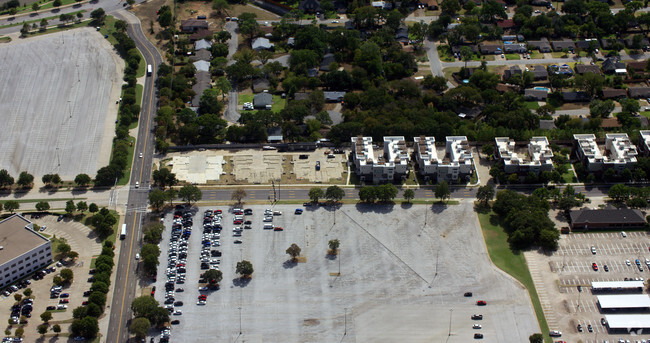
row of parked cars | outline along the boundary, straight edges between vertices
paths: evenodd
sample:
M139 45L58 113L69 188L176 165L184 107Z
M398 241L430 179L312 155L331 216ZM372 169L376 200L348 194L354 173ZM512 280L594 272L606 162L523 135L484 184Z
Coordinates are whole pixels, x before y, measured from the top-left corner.
M182 311L175 308L183 305L183 301L176 301L176 293L184 292L184 289L180 287L176 288L177 285L184 284L186 279L186 268L189 239L191 235L192 231L194 212L189 210L177 209L174 215L168 253L168 265L166 270L165 297L165 308L173 315L178 316L182 315ZM171 324L179 324L180 320L173 320Z
M472 314L471 319L475 321L484 319L482 314ZM483 300L478 300L476 303L477 306L486 306L487 302ZM472 327L474 329L478 330L482 329L482 325L477 323L474 323ZM474 339L483 339L483 336L484 337L482 333L475 333L474 335ZM465 292L464 295L466 297L472 297L474 293L470 292Z

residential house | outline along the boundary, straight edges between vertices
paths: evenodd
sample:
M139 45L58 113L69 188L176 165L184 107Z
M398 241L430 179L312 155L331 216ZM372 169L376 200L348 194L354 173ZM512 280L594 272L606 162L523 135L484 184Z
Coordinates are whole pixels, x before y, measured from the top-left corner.
M502 45L496 44L487 44L483 43L479 45L480 52L487 55L492 54L499 54L503 53L501 46Z
M507 69L505 70L502 78L503 78L504 81L507 81L512 77L516 75L521 75L522 73L522 69L518 66L520 65L514 65Z
M460 53L460 52L463 47L467 47L474 53L479 53L480 51L477 44L465 44L463 45L455 45L451 46L452 53L455 54Z
M194 42L195 41L207 38L211 38L213 35L213 31L205 29L199 29L199 30L189 36L190 41Z
M618 38L615 39L611 38L605 39L603 38L599 40L603 49L612 49L613 45L618 43L624 46L625 42L622 39Z
M209 25L207 21L202 19L188 19L186 20L182 20L181 23L181 31L186 32L197 32L202 29L207 30Z
M198 107L200 103L200 99L203 94L203 92L211 87L211 72L204 70L200 70L197 68L195 75L196 83L192 86L192 90L195 92L195 96L192 98L191 103L192 106L196 106ZM203 62L210 64L206 61L198 61Z
M270 109L272 105L273 101L272 96L270 93L266 92L262 92L262 93L255 94L253 100L253 104L254 108L259 109Z
M266 91L268 91L271 85L268 79L264 78L258 78L252 81L252 88L254 93L260 93Z
M629 35L624 40L626 48L627 47L631 49L639 49L650 46L650 43L647 38L643 37L641 34L637 36L641 37L636 39L638 45L635 46L635 38L633 38L638 35Z
M591 39L586 39L580 40L575 42L577 48L586 51L592 51L595 49L599 49L600 45L597 39L593 38L589 38Z
M424 1L420 1L427 7L427 9L435 11L436 10L438 10L439 6L438 0L422 0Z
M298 93L294 93L294 100L298 101L299 100L308 100L309 96L309 93L303 92L296 92Z
M283 141L282 127L270 127L266 129L267 135L267 142L270 143L279 143Z
M193 63L197 71L203 71L208 72L210 67L210 62L204 60L200 60Z
M530 49L537 49L539 52L544 53L549 53L553 50L551 50L551 46L549 42L546 38L541 39L543 40L532 41L528 41L527 43Z
M621 69L626 71L626 64L622 62L619 61L618 58L613 57L609 57L603 62L602 67L603 71L608 74L610 74L614 73L618 70L622 70Z
M257 51L262 50L269 50L274 48L274 44L269 41L269 39L262 37L258 37L253 40L251 44L252 45L252 49Z
M515 21L511 19L507 19L505 20L501 20L497 22L497 26L503 29L510 29L516 27Z
M629 96L632 98L638 99L639 98L650 98L650 87L630 87L628 88Z
M197 51L196 52L192 57L191 55L190 59L193 61L200 61L198 60L210 61L212 60L212 56L210 50L202 49Z
M531 88L529 88L524 90L524 96L526 100L537 101L546 101L546 100L548 96L548 91L546 90L542 90Z
M384 150L382 155L378 156L375 155L372 143L372 137L365 137L359 136L351 138L352 156L352 160L355 167L355 172L362 181L369 181L373 183L399 181L403 180L408 176L410 163L405 141L403 136L392 136L384 137Z
M507 42L511 43L515 42L519 40L520 36L514 35L502 35L501 38L502 42L503 40L505 44ZM522 36L521 38L523 38Z
M564 64L560 65L551 65L547 67L549 72L558 75L558 74L565 75L572 75L573 73L572 69L571 68L568 64Z
M532 137L527 147L527 150L522 153L517 153L515 141L507 137L495 137L496 155L504 164L504 172L510 173L526 174L530 172L537 174L543 171L553 171L553 161L552 163L553 153L545 136Z
M330 71L330 65L332 62L336 62L334 54L330 53L328 53L324 55L323 59L320 64L319 69L319 70L327 72Z
M575 69L576 73L579 74L592 73L597 74L601 74L600 69L600 67L596 65L584 64L576 64Z
M610 207L603 209L593 209L585 208L578 210L571 210L569 215L571 231L608 230L625 230L644 229L646 224L645 218L642 212L636 209L620 208L620 209Z
M211 42L204 39L199 40L195 41L195 50L197 51L203 49L210 49L212 45L212 43Z
M569 51L575 51L575 44L572 40L566 39L565 40L551 41L551 45L552 45L554 51L564 51L565 49Z
M307 76L310 77L317 77L318 75L318 68L309 68L307 71Z
M299 10L303 11L305 13L309 13L313 14L314 13L321 12L322 10L319 0L301 0L299 4Z
M626 133L611 133L606 135L605 150L605 154L602 153L596 142L595 134L574 134L574 144L577 155L589 172L601 172L612 167L618 174L625 169L633 170L637 160L638 153L636 148L631 142Z
M635 73L633 72L640 73L644 73L646 69L646 60L637 61L635 60L627 62L627 68L630 72Z
M549 6L551 3L551 1L549 0L530 0L530 4L533 6Z
M324 95L326 102L342 102L346 92L342 91L326 91L325 90Z
M405 45L407 45L409 41L408 28L404 26L400 26L396 31L395 38L395 40L404 44Z
M506 53L526 53L527 49L526 44L522 43L505 43L503 47L503 51Z
M532 71L534 75L534 80L536 81L547 80L548 78L548 74L547 69L540 65L535 65Z
M602 96L603 99L617 99L626 98L627 96L627 91L624 89L607 88L602 90L603 95Z
M591 98L586 92L578 91L563 91L562 94L565 102L588 102L592 99Z

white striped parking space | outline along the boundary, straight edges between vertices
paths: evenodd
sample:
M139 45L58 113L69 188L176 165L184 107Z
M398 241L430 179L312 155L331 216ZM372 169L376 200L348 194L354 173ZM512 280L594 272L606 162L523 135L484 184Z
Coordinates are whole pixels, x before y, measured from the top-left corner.
M549 327L559 327L559 321L558 321L553 307L549 299L548 293L544 285L543 278L535 254L531 252L525 252L524 254L529 270L531 277L534 282L535 286L544 314L544 315Z

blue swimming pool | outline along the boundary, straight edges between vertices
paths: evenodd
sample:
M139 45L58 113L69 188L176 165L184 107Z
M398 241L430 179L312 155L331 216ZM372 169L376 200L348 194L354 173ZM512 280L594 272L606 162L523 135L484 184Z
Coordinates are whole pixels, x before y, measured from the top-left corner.
M548 91L546 92L550 91L550 89L545 87L534 87L535 90L539 90Z

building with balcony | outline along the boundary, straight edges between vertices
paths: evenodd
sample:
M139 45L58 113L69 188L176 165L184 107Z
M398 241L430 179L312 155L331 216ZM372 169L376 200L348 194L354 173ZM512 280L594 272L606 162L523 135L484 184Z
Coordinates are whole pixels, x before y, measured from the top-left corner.
M399 181L406 179L410 169L409 156L406 147L404 136L394 136L384 137L384 142L383 153L375 155L371 137L363 137L359 136L351 138L352 148L353 149L352 158L355 168L355 172L362 181L375 183Z
M513 173L524 174L531 172L538 174L544 171L553 171L553 153L545 136L531 138L526 150L517 152L515 141L507 137L495 137L497 157L503 161L504 165L504 171L509 174Z
M589 172L600 172L612 168L617 174L626 169L632 170L636 164L638 152L636 147L631 142L627 134L623 133L606 134L605 147L604 154L597 145L595 134L575 134L574 137L576 152L578 156Z
M466 136L452 136L446 137L446 144L442 159L438 158L438 153L435 146L435 137L414 137L415 149L415 155L419 168L419 172L425 180L435 180L433 181L445 180L449 182L456 182L460 179L467 178L472 172L474 167L473 162L473 157Z

